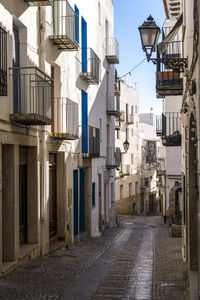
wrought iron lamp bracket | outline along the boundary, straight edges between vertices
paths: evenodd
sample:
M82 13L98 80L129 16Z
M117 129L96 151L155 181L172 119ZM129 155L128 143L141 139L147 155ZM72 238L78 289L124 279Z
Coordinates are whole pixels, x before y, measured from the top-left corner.
M184 71L188 66L188 59L186 58L171 58L173 59L165 58L152 58L149 60L153 62L153 64L162 63L164 64L167 69L171 69L175 72L180 73L184 72Z

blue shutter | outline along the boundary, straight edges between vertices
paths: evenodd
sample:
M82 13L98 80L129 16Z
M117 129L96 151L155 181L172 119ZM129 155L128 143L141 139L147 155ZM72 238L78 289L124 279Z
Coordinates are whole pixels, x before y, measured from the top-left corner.
M92 207L95 207L96 203L95 202L95 183L92 183Z
M82 153L88 153L88 96L86 92L82 90Z
M87 24L83 17L82 17L81 21L82 29L82 37L81 35L82 41L82 71L83 73L87 72Z
M77 6L75 4L75 40L78 44L79 42L79 10Z

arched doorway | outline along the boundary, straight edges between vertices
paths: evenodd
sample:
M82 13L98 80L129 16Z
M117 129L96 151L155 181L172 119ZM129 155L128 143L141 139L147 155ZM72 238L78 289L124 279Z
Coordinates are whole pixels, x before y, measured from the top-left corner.
M197 160L197 156L196 137L196 124L193 113L191 114L189 126L189 134L188 169L188 181L189 185L188 192L188 214L189 218L188 223L188 237L189 247L188 251L189 271L198 271L198 209L197 204L198 200L197 187L197 169L196 171L197 163L196 165Z

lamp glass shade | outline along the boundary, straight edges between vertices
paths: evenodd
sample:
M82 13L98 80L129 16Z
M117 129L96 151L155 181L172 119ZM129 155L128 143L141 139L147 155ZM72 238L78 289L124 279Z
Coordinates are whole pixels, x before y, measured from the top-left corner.
M149 18L137 29L139 29L142 45L143 51L145 51L147 53L149 49L150 56L155 49L157 45L158 40L160 35L160 29L156 24L154 20L150 15Z

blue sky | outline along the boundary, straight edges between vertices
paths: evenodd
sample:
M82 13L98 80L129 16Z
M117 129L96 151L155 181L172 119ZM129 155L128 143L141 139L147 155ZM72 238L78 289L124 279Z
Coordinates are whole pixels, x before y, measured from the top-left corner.
M115 12L115 35L119 43L120 57L120 64L116 66L118 72L118 76L122 76L130 70L145 58L145 53L142 51L140 38L138 28L147 18L151 14L158 26L162 27L166 17L164 11L163 0L114 0ZM135 82L137 83L136 87L139 93L140 105L140 112L150 112L150 108L153 107L153 113L157 114L161 112L162 108L162 99L157 99L155 91L155 76L156 66L146 61L137 68L137 69L132 72L132 76L127 75L124 79L128 85L135 87Z

